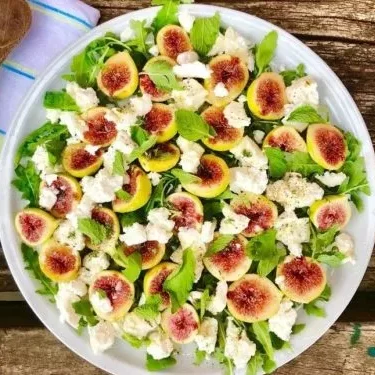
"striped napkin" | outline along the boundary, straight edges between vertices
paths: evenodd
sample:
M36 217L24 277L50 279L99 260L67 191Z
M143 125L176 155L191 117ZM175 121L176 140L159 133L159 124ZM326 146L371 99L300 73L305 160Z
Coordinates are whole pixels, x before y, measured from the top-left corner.
M99 11L78 0L28 0L33 16L31 27L28 34L17 47L0 66L0 151L5 137L17 108L38 75L42 73L45 68L62 50L96 25L100 16Z

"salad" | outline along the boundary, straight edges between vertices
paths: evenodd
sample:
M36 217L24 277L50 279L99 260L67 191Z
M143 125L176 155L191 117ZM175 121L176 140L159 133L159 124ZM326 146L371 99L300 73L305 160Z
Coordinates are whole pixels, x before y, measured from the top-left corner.
M61 319L80 333L87 328L93 352L99 353L111 348L117 338L146 351L146 368L150 371L159 371L175 365L179 349L185 344L195 343L195 365L212 358L224 366L228 373L246 369L248 375L256 374L260 369L269 374L276 368L274 351L290 349L290 338L305 327L296 321L300 310L320 318L325 316L323 302L329 300L331 293L326 271L355 260L353 238L345 230L353 211L363 209L362 194L370 194L359 140L335 124L320 97L316 77L307 75L303 64L287 70L272 63L277 47L278 32L271 31L258 43L248 40L231 27L223 27L219 12L208 18L196 18L174 0L153 0L153 4L162 5L153 20L132 20L119 35L108 33L88 44L83 51L72 59L70 72L61 77L67 82L62 90L45 92L46 123L26 137L16 153L14 185L28 205L16 215L15 222L26 267L40 283L37 293L44 295L57 305Z

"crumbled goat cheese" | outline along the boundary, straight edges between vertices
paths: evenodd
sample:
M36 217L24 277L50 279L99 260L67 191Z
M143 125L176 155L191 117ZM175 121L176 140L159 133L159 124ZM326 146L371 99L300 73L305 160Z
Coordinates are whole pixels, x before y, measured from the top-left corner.
M219 98L226 97L229 93L229 92L225 86L226 85L222 82L220 82L215 86L214 91L214 95L217 97L221 97Z
M178 17L179 22L182 28L189 34L192 28L195 20L195 17L188 12L184 10L183 10L179 12Z
M152 56L158 56L160 52L158 47L157 45L153 45L148 51Z
M249 51L249 54L247 62L248 70L251 72L253 72L255 68L255 59L254 55L252 51Z
M249 126L252 120L248 117L244 107L244 104L239 102L233 101L231 103L226 106L223 112L224 114L225 119L227 120L229 125L234 128L243 128Z
M266 156L256 143L248 136L244 136L239 144L230 150L230 151L236 158L240 163L241 166L246 167L253 167L259 169L268 169L268 161Z
M197 143L187 140L180 136L177 140L177 144L182 152L181 159L179 163L184 171L191 173L196 173L200 164L200 160L204 152L204 148Z
M293 307L293 302L287 300L283 300L280 305L280 307L276 315L275 315L269 319L269 330L277 335L281 339L284 341L289 341L292 332L292 328L296 321L297 316L297 312Z
M84 235L80 232L73 226L72 222L68 220L65 220L60 223L58 227L54 233L54 237L58 242L62 244L67 245L77 251L82 251L85 247L85 239Z
M129 26L127 26L120 34L120 40L123 42L127 42L134 39L135 38L135 34L133 29Z
M164 244L168 242L173 235L173 229L175 224L173 220L168 220L170 213L168 209L161 207L163 208L158 208L150 210L147 217L148 223L146 227L147 239L150 241L157 241Z
M215 219L211 222L209 221L205 221L202 226L201 231L200 237L202 242L204 243L208 243L212 242L214 237L214 233L216 228L217 223Z
M48 109L48 108L45 110L46 114L46 119L48 120L53 124L57 123L59 121L62 111L57 109Z
M75 294L69 291L63 289L59 289L57 294L55 296L56 305L60 313L60 320L62 323L66 322L74 328L77 329L79 325L79 323L81 316L76 313L72 305L74 302L78 302L81 298Z
M211 297L211 298L207 306L207 310L211 312L211 313L215 315L222 312L225 308L227 303L227 298L228 286L226 282L224 281L218 281L216 288L215 295Z
M90 295L90 301L95 311L100 314L105 314L109 313L113 311L113 307L109 298L106 296L100 295L102 294L97 291Z
M264 132L260 130L254 130L253 133L253 137L256 143L261 144L262 144L263 140L265 136L265 132Z
M59 193L59 190L51 186L44 186L40 189L39 204L40 206L48 210L51 210L56 203L57 201L57 197Z
M73 139L83 140L84 138L83 134L88 130L88 127L86 123L77 113L73 112L63 111L60 116L60 123L67 126L67 128Z
M256 194L261 194L267 189L268 179L266 170L260 170L256 168L252 167L236 167L230 169L230 190L234 192L234 193L249 192Z
M174 106L178 109L185 109L189 110L196 111L204 104L208 93L204 88L197 80L193 79L187 79L182 81L182 90L173 90L171 94L172 98L174 101Z
M207 355L214 352L217 339L218 329L218 323L217 319L210 317L205 317L202 321L197 335L194 340L197 345L198 350L206 352Z
M222 212L224 216L220 224L219 232L222 234L237 234L241 233L245 229L246 229L249 223L250 219L246 216L235 213L231 206L225 203Z
M66 90L69 95L73 98L78 106L82 112L84 112L90 109L99 105L99 100L94 89L90 87L86 88L81 87L75 82L68 82L66 86Z
M144 96L138 97L133 97L130 99L130 103L132 108L138 117L139 116L144 116L151 111L152 107L152 103L151 96L146 94L142 95Z
M286 88L286 93L287 99L289 103L298 105L299 104L309 104L315 106L319 106L319 95L317 87L317 82L313 80L311 76L306 76L301 78L294 80L290 86Z
M59 283L59 290L61 290L64 292L68 293L72 293L80 297L86 296L88 289L85 282L79 278L78 278L74 280L69 282L63 282Z
M350 262L354 265L356 263L354 255L355 255L355 251L354 240L348 233L342 232L341 233L337 235L335 239L334 246L337 246L338 250L346 256L346 257L343 261L343 263Z
M292 210L296 208L309 207L317 200L322 199L324 191L318 184L309 182L298 173L287 173L283 180L279 180L268 186L266 194L269 199L279 203L287 209L291 209Z
M348 177L342 172L337 173L326 171L323 175L319 175L315 176L315 178L328 187L333 187L341 185L345 180Z
M81 181L81 183L84 193L88 195L91 200L97 203L101 203L110 202L114 200L116 196L115 192L121 189L123 185L123 176L117 175L113 175L106 169L101 169L94 177L88 176L84 177Z
M42 178L45 178L46 175L49 174L57 173L62 171L62 167L59 165L52 165L49 159L49 156L47 151L45 147L43 146L37 146L37 147L31 159L34 164L36 169L40 172Z
M298 256L302 256L302 243L309 242L310 236L309 218L298 218L294 212L287 210L278 217L275 223L275 228L277 232L276 239L281 242L285 244L288 248L291 254Z
M251 357L255 355L256 350L256 346L247 336L245 330L242 330L235 325L232 318L228 318L228 325L226 331L226 338L224 354L230 359L232 359L235 366L238 370L245 368L247 364Z
M246 96L242 94L243 95L240 95L237 99L238 102L243 104L244 103L248 102L247 101L247 100Z
M84 257L83 262L83 266L94 274L96 274L103 271L104 270L108 269L109 265L110 265L109 258L107 254L103 252L99 252L95 251L95 252L90 253Z
M188 298L189 301L194 304L202 298L203 292L197 291L191 291Z
M124 109L113 108L108 110L105 115L105 119L116 124L117 131L125 131L130 132L131 127L136 124L137 120L137 115L128 103L128 104Z
M158 326L158 322L156 320L150 321L146 320L142 318L134 312L129 312L131 313L126 314L124 319L122 328L124 332L133 336L139 339L142 339L149 335Z
M178 238L181 246L183 250L188 248L194 245L199 245L202 243L200 238L200 234L197 229L193 228L184 227L180 227L178 233Z
M95 156L97 151L102 147L98 146L87 144L85 147L85 151L86 151L90 154L94 156Z
M162 175L156 172L150 172L149 174L148 172L148 177L150 180L153 186L157 186L159 183L162 176L160 176Z
M192 63L188 63L180 65L176 65L173 67L173 71L176 76L180 78L195 78L206 79L210 77L212 72L210 68L206 65L199 61L196 61Z
M138 223L135 223L130 226L124 227L124 234L120 235L119 239L126 244L126 245L131 246L143 243L147 241L146 227L145 226Z
M115 334L115 330L111 323L106 321L101 320L94 326L89 326L88 329L90 341L90 344L94 353L97 354L103 352L113 346L115 339L116 335Z
M75 209L71 212L66 215L66 217L72 224L74 228L78 228L78 219L80 218L91 217L91 212L94 207L95 203L88 195L84 194L81 199L81 200Z
M277 276L275 279L275 283L281 288L283 288L285 284L285 276L283 275L279 275L281 276Z
M147 346L147 353L151 355L155 360L159 360L170 356L174 349L172 341L169 338L167 334L160 332L152 332L149 337L150 342Z
M218 55L226 53L225 52L225 37L223 34L219 33L213 46L207 55L208 56L210 57Z
M119 151L126 155L129 155L134 149L138 147L138 146L132 139L128 132L124 131L119 131L111 147L115 148L114 149L114 150Z
M185 65L183 64L193 63L199 60L199 55L194 51L187 51L178 55L176 60L179 65Z

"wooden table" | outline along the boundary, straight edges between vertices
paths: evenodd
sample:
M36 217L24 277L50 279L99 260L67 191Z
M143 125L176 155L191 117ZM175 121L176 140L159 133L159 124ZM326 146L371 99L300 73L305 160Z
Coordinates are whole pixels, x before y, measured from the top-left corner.
M199 1L195 2L226 6L258 16L271 22L294 34L322 57L339 76L354 98L366 122L373 140L375 140L375 0L325 0L319 1L303 0L299 1L289 0L262 1L240 0ZM69 375L79 370L79 374L105 374L74 354L45 329L21 297L9 271L0 248L0 374L45 375ZM367 348L375 345L375 252L366 274L354 298L345 312L324 336L306 352L290 363L275 372L279 375L338 375L375 375L375 359L367 355ZM100 9L102 15L101 22L133 10L145 8L150 4L150 0L85 0L89 4ZM362 334L358 344L351 348L350 341L354 323L362 323Z

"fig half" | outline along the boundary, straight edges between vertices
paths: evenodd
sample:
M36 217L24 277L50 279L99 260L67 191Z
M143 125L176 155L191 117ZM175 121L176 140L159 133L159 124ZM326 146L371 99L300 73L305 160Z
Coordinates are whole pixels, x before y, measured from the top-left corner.
M275 315L279 309L282 296L279 290L268 278L253 274L245 275L239 280L231 284L229 287L227 295L227 303L228 309L233 316L238 320L250 323L266 320Z
M159 143L165 142L173 138L177 133L177 127L174 110L173 111L172 107L165 104L158 103L153 105L151 111L146 114L144 121L143 127L152 135L156 136L156 142Z
M297 257L289 256L284 261L284 262L277 267L277 277L280 282L278 282L280 288L287 297L293 301L300 303L309 303L318 297L324 290L326 283L326 273L322 266L311 258L307 257Z
M214 106L211 106L204 111L201 115L204 120L211 126L212 126L216 133L216 135L202 140L205 145L211 149L217 151L228 151L240 143L244 133L244 128L234 128L229 125L227 120L224 115L223 108L219 108Z
M184 52L190 51L193 49L188 35L185 30L181 27L176 25L167 25L162 28L158 33L156 39L157 44L160 54L176 60L178 55Z
M274 129L270 132L268 134L264 140L263 147L269 147L278 148L283 151L290 152L300 151L301 152L307 152L307 147L305 142L298 132L294 128L287 126L281 126Z
M281 119L284 115L284 106L287 102L286 93L286 89L283 78L278 73L267 72L261 74L258 78L253 81L249 87L247 94L248 105L251 112L256 116L262 119L269 120L274 120Z
M50 238L57 227L59 222L52 216L44 211L40 209L34 208L26 208L21 211L16 215L15 222L16 229L22 240L26 244L33 247L40 245L46 241Z
M144 154L139 157L139 161L144 170L148 172L164 172L173 168L178 162L180 158L180 151L178 147L172 143L168 142L164 143L157 144L150 149Z

